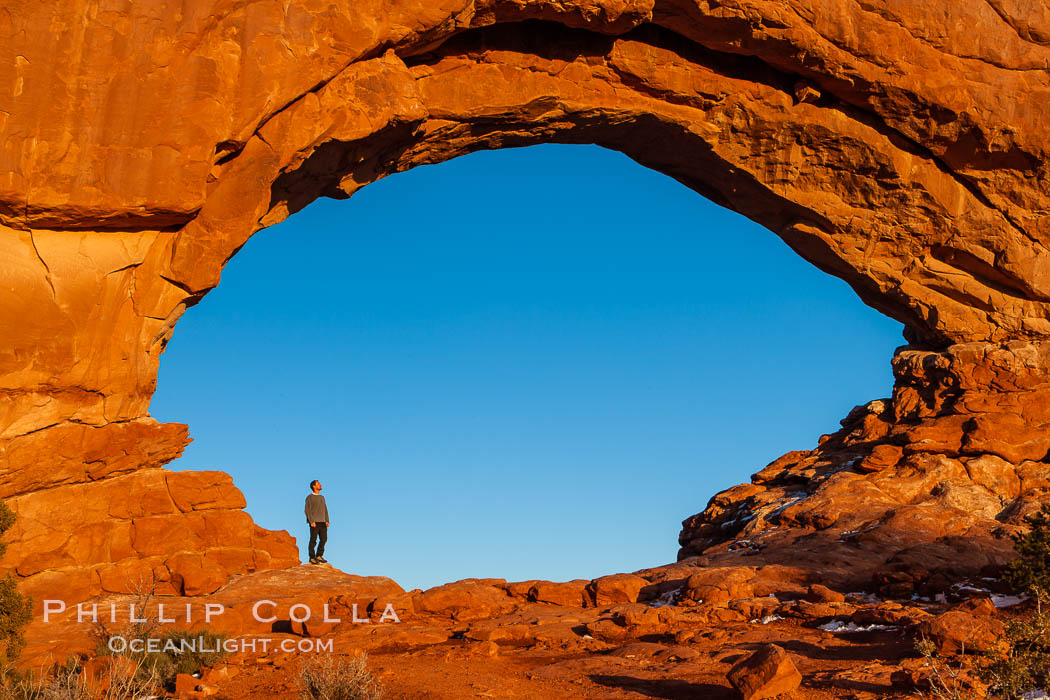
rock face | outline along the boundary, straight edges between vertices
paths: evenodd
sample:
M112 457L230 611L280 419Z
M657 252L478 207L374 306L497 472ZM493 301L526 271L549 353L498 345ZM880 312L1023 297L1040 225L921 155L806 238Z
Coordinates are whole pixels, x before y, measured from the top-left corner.
M8 535L11 542L7 562L21 579L20 589L34 596L37 612L42 611L45 598L59 598L69 602L81 601L102 593L130 593L151 588L161 595L207 595L226 583L228 575L298 565L300 556L294 540L287 533L269 531L256 526L242 509L246 502L227 474L220 472L172 472L164 469L148 468L100 480L66 484L5 499L19 517Z
M950 582L989 573L1015 554L1008 536L1042 503L1050 503L1050 429L1049 342L1013 342L1003 344L975 343L953 345L941 353L903 348L894 357L896 384L893 397L855 408L837 433L822 437L817 449L786 454L753 476L750 484L736 486L715 496L705 511L686 520L680 536L680 558L700 556L713 563L783 563L822 571L846 585L873 587L893 596L942 591Z
M782 524L783 537L813 533L829 551L876 563L880 547L900 559L957 554L1029 508L1046 474L1047 340L1050 336L1050 199L1044 107L1050 92L1050 14L1035 5L1005 0L942 2L937 9L893 0L857 5L797 0L637 0L378 2L186 0L177 7L135 2L103 10L79 0L12 0L0 14L0 59L8 68L0 95L0 492L63 533L62 494L100 500L118 477L145 489L163 477L151 472L179 454L186 434L147 416L160 356L181 314L218 283L223 266L250 236L322 196L344 197L387 174L477 150L544 142L594 143L614 148L765 225L818 267L847 281L868 304L906 323L909 347L894 358L899 381L893 398L849 417L846 428L812 452L789 455L762 471L755 482L720 495L682 530L683 555L695 555ZM106 534L88 544L47 542L12 552L7 564L29 578L62 569L100 572L107 564L175 555L138 547L97 522ZM238 567L290 561L241 517ZM118 511L120 519L171 517L191 526L211 511L173 505L165 512ZM234 518L230 500L209 516ZM915 541L942 549L909 551ZM990 543L977 558L996 559Z

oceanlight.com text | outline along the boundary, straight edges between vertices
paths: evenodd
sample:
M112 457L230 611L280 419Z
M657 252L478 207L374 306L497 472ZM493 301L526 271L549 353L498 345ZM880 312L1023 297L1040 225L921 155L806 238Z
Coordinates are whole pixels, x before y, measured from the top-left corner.
M121 654L127 651L134 653L148 652L153 653L171 652L178 653L190 652L195 653L259 653L264 654L272 650L287 652L314 653L332 653L334 649L333 638L315 639L310 638L294 639L287 638L277 639L265 637L251 638L210 639L203 636L178 639L148 638L115 636L108 639L107 646L113 654Z

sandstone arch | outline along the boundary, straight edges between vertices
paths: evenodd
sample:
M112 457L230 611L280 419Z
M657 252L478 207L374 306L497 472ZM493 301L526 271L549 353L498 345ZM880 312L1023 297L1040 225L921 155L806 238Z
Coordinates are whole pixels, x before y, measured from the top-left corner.
M767 226L811 262L849 282L867 303L905 323L913 346L895 357L895 398L851 416L844 431L807 455L775 463L753 484L725 493L683 530L683 555L697 554L771 518L738 527L744 513L775 512L799 528L846 531L846 523L826 500L797 497L799 479L825 489L856 473L890 515L913 508L983 509L976 519L924 538L985 537L1015 498L1029 503L1041 486L1017 473L1042 474L1050 448L1045 336L1050 335L1048 179L1042 104L1050 93L1050 17L1008 0L953 4L934 14L896 0L866 4L681 0L485 1L436 3L186 1L176 9L126 2L111 9L73 0L55 5L19 1L0 11L0 58L10 69L0 97L0 245L3 251L0 445L0 494L48 522L47 499L84 497L121 479L156 496L176 478L156 470L182 452L185 426L157 424L147 414L161 352L182 312L218 283L222 266L250 236L320 196L344 196L388 173L476 150L549 141L596 143L616 149ZM291 562L290 542L246 522L239 494L224 488L225 498L215 503L158 495L151 511L122 513L122 535L102 524L88 546L72 536L57 546L28 530L11 533L28 544L11 552L12 567L43 585L75 578L85 595L107 585L103 579L147 562L212 585L228 572ZM211 559L135 542L136 524L145 517L204 523L199 512L217 511L245 536L233 552L192 539ZM904 495L893 479L913 471L981 492L934 493L936 483ZM1009 467L969 467L992 455ZM76 527L82 529L105 518L97 512Z

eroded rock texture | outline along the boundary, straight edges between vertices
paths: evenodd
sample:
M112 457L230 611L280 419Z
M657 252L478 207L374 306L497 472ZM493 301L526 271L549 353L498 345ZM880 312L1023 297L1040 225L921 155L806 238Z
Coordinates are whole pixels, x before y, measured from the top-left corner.
M857 407L843 422L841 431L822 437L816 450L786 454L753 476L752 483L736 486L714 497L705 511L685 521L680 537L682 558L698 555L717 562L806 564L844 585L877 588L889 595L935 594L959 579L992 573L1015 553L1009 535L1043 503L1050 503L1050 470L1046 461L1050 447L1050 343L1013 341L999 346L983 343L956 344L941 353L902 348L894 358L896 385L893 397Z
M774 499L792 493L786 484L808 484L805 494L852 477L871 486L873 503L904 519L935 497L953 514L991 526L995 499L1027 498L1046 463L1041 411L1049 396L1041 379L1016 386L1015 373L1038 379L1048 370L1042 344L1050 333L1050 221L1044 106L1050 93L1050 12L1030 2L965 0L932 6L900 1L628 0L434 2L185 0L179 3L13 0L0 13L0 242L0 480L27 510L72 488L105 489L108 482L160 479L152 470L176 456L185 437L147 417L160 355L180 315L218 283L223 265L251 235L322 196L343 197L387 174L477 150L545 142L595 143L616 149L767 226L818 267L846 280L867 303L905 323L912 348L898 355L899 386L893 401L863 420L885 433L843 434L752 486ZM727 540L710 529L737 495L724 496L682 531L685 555ZM946 487L933 496L900 493L909 470L930 473L929 481L964 484L968 500ZM837 521L830 495L802 527L816 529ZM77 565L105 565L132 550L97 548ZM36 570L29 552L11 554L16 571ZM38 511L48 526L68 516L54 507ZM779 512L785 518L820 500L815 495ZM840 460L855 453L867 465L859 471ZM1022 359L988 365L1002 351ZM740 497L757 514L758 495ZM970 533L954 524L942 536Z

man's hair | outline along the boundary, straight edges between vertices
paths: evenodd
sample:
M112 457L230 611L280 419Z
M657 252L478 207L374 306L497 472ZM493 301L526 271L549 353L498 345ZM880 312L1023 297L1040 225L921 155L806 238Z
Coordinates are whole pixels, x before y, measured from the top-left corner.
M312 491L314 484L319 483L319 480L315 479L311 481L310 480L309 487Z

